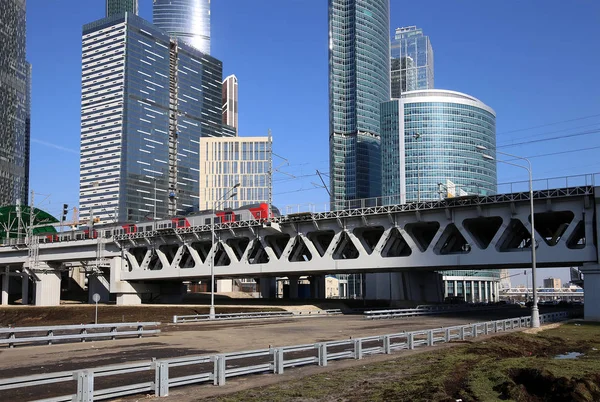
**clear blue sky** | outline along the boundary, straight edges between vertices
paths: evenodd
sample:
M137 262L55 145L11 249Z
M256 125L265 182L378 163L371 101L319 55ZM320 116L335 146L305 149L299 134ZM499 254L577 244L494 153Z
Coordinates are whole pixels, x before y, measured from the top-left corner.
M391 28L412 25L420 27L430 36L435 55L435 84L437 88L455 90L475 96L496 110L499 146L559 136L570 136L560 140L534 142L500 149L532 158L534 178L544 178L600 172L600 133L578 134L600 129L600 2L593 0L535 0L523 1L439 0L419 1L391 0ZM224 62L224 75L236 74L239 80L240 136L266 135L269 127L273 134L275 152L289 162L276 158L274 165L290 175L276 174L274 181L274 202L282 208L289 204L326 203L329 198L325 190L314 185L320 182L314 171L328 172L328 36L326 0L217 0L212 2L212 55ZM28 0L27 5L27 55L33 66L31 172L30 189L42 195L36 195L36 205L58 216L63 203L78 205L79 172L81 49L81 25L104 17L104 0ZM499 164L499 183L526 180L526 171ZM151 20L151 0L139 0L141 17ZM553 270L539 277L552 275L567 279L565 272ZM553 180L549 185L559 188L564 180ZM513 283L524 283L524 278L514 277Z

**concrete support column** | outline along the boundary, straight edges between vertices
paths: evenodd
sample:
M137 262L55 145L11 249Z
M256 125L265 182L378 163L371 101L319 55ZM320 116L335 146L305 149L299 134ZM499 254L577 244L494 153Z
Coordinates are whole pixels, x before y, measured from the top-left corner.
M470 292L471 290L470 299L471 302L475 302L475 281L472 280L470 284L471 286Z
M277 293L276 292L276 279L268 277L263 277L259 279L260 294L262 298L275 298Z
M46 271L44 272L37 273L37 279L35 283L35 306L58 306L60 303L61 279L61 275L59 271Z
M298 286L299 276L288 276L289 282L289 298L292 299L297 299L299 295L298 292Z
M321 299L326 299L326 288L325 290L326 284L325 275L315 275L310 278L311 296L312 298Z
M100 295L100 302L109 302L110 293L109 289L110 285L108 281L105 277L96 275L90 275L88 278L88 284L87 282L88 290L88 303L94 303L92 296L96 293Z
M467 289L466 285L467 281L465 280L463 280L462 283L463 292L462 296L464 301L468 301L467 298Z
M119 305L140 305L141 303L141 297L139 294L133 293L117 293L116 304Z
M483 281L484 293L484 301L487 302L489 301L488 287L488 283L487 281Z
M449 281L445 281L443 282L444 284L444 300L449 296L448 289Z
M29 301L29 275L24 273L23 273L21 277L22 277L22 305L28 305Z
M478 294L479 302L483 302L484 300L482 292L481 280L477 282L478 286Z
M458 296L458 288L457 290L458 281L456 280L454 280L454 283L453 296Z
M9 268L7 267L4 269L4 273L0 275L2 279L2 287L1 304L4 305L8 305L9 287L10 278L9 273Z
M584 275L584 319L591 321L600 321L600 292L597 291L600 289L600 265L596 264L584 264L584 266L579 269Z

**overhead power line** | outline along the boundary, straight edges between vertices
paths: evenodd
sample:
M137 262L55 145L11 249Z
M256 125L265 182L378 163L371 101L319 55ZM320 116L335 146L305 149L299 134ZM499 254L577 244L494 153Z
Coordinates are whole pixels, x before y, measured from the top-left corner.
M555 140L559 140L569 138L580 136L600 133L600 129L596 129L594 130L590 130L582 132L564 135L547 138L538 139L534 140L524 141L516 143L499 146L496 148L507 148L516 146L529 144L550 141Z
M576 121L587 119L595 117L600 117L600 114L596 114L594 115L584 116L582 117L566 120L550 123L525 128L517 129L500 133L497 135L502 135L512 133L525 131L544 127L561 124Z

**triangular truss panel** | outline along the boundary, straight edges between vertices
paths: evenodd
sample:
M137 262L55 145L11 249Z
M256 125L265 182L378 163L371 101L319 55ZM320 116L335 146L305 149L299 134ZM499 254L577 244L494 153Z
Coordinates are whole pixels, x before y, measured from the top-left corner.
M202 263L205 263L209 253L212 246L211 242L209 241L203 241L199 242L193 242L190 247L197 251Z
M341 232L338 243L332 255L333 259L337 260L350 259L354 259L358 258L359 254L358 250L352 242L349 236L346 232Z
M372 227L368 227L358 228L353 231L355 235L361 242L363 246L369 255L371 254L381 238L384 232L384 228L380 226L374 226Z
M554 246L558 243L572 221L573 221L574 215L572 211L550 211L552 212L535 213L535 230L549 246Z
M392 228L389 235L388 240L382 250L381 255L383 257L406 257L411 255L412 251L410 247L400 232L398 228Z
M426 251L436 234L440 227L439 222L434 221L430 222L422 222L410 223L405 225L405 230L410 236L419 248L421 252Z
M231 261L228 255L225 251L223 246L220 242L216 244L216 247L214 259L214 266L226 266L231 264Z
M179 248L179 244L172 244L170 245L163 245L159 246L159 250L163 253L164 253L166 258L170 265L171 263L172 265L175 255Z
M189 247L184 247L184 249L179 263L179 267L182 268L194 268L195 266L195 262L188 248Z
M519 219L511 219L505 230L500 238L496 247L498 251L502 252L517 251L531 248L531 237L530 232Z
M268 255L259 239L255 239L248 254L248 260L249 264L264 264L269 262L270 260Z
M249 244L250 240L248 237L238 237L234 238L229 238L226 242L230 247L234 253L238 261L240 261Z
M465 254L471 251L471 247L454 223L449 223L444 230L437 243L434 248L434 252L439 255L456 254Z
M265 236L265 242L271 247L278 260L281 256L290 239L290 235L284 233L282 234Z
M586 236L585 225L584 221L579 221L576 226L573 232L567 241L567 248L572 249L581 249L585 248L586 244Z
M147 247L137 247L129 249L129 254L131 254L135 259L138 264L141 265L144 259L148 249Z
M152 249L152 254L148 268L150 270L159 270L163 269L163 266L161 261L158 255L154 249Z
M503 221L502 217L494 216L492 217L481 217L469 219L465 219L463 222L464 227L469 233L479 248L486 249L489 245L501 227Z
M317 231L308 233L307 237L313 244L317 250L320 256L323 257L326 251L330 245L336 233L332 230L328 230L326 231Z
M304 241L301 236L296 236L294 240L294 244L290 253L288 259L291 262L309 261L312 259L312 255L306 246Z

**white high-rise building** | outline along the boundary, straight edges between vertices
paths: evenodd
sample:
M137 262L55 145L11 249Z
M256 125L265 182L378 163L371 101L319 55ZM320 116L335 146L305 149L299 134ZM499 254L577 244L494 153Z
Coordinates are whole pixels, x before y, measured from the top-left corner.
M223 115L223 124L238 129L238 78L234 75L230 75L224 79L222 89L222 99L223 107L222 111Z
M270 173L272 168L272 142L270 137L222 137L220 138L201 138L200 143L200 210L235 208L258 203L267 203L271 201L272 178ZM229 191L239 183L239 185L235 190L236 195L231 198L227 198Z

